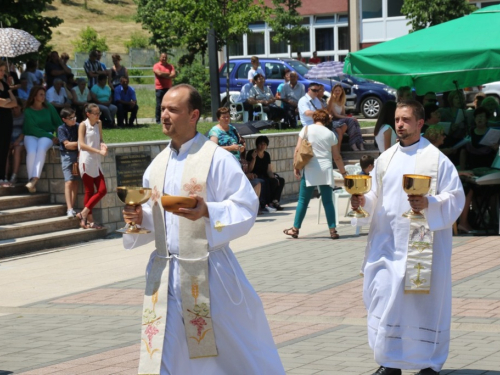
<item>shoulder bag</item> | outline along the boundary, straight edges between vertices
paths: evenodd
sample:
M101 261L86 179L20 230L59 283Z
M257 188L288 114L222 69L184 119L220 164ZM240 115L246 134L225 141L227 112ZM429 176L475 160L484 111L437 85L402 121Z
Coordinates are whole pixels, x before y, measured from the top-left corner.
M293 164L295 169L301 170L307 165L310 160L314 155L311 143L308 141L307 136L308 128L306 125L305 129L304 138L303 138L299 148L296 150Z

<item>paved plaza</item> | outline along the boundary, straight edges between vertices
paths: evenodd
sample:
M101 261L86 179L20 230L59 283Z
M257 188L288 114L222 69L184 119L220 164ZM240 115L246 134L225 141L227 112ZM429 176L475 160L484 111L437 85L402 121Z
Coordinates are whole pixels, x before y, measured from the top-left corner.
M137 374L140 334L140 326L145 267L151 249L144 247L129 251L122 250L121 239L108 239L70 248L59 249L12 259L0 260L0 375L17 374L29 375L118 374ZM369 375L378 367L367 343L366 314L362 301L362 281L359 271L366 242L366 227L359 237L354 235L354 228L344 223L339 227L340 240L332 241L329 237L324 213L317 225L318 199L312 199L299 239L286 238L281 231L292 225L296 203L285 204L285 211L258 216L256 225L248 235L233 242L232 247L244 271L262 299L275 341L287 374ZM441 374L466 375L500 375L500 236L460 236L453 239L453 313L450 355ZM347 202L343 198L339 210L343 214ZM241 373L220 375L250 375L242 368ZM404 375L413 374L417 371L404 371Z

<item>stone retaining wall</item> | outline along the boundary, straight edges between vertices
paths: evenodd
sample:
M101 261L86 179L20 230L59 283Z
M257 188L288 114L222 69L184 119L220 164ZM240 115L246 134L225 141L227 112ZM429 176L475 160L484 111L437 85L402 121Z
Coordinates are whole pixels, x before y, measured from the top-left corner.
M148 142L108 144L108 155L102 159L102 167L106 182L108 193L93 209L94 219L107 227L109 232L123 226L122 213L123 205L116 195L117 179L115 157L119 155L125 155L137 153L149 153L152 159L166 147L169 141L153 141ZM296 199L299 189L299 182L293 175L293 155L298 133L288 133L266 134L270 141L268 151L271 157L273 170L285 179L286 183L283 193L283 200L291 200ZM64 189L65 183L61 167L59 149L54 147L47 153L46 162L41 177L37 185L37 192L51 193L51 203L65 204ZM83 184L79 185L76 207L78 211L83 207ZM248 149L253 149L255 145L255 138L260 134L243 137L247 140ZM20 181L28 180L24 160L19 172Z

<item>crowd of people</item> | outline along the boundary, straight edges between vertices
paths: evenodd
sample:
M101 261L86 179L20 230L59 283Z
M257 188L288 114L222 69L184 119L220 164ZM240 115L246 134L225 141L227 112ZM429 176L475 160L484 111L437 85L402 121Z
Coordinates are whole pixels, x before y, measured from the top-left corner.
M53 78L51 88L36 84L30 88L26 102L14 95L15 87L12 81L3 79L7 72L7 64L0 60L0 129L1 133L0 160L0 175L4 176L0 181L0 187L12 187L16 184L23 150L26 150L26 165L28 180L26 187L30 193L35 193L37 184L40 179L48 150L55 145L59 146L61 158L61 166L65 181L65 195L68 218L79 217L82 229L92 228L99 229L103 226L96 223L92 216L92 208L106 195L106 186L100 163L101 156L107 155L107 148L102 138L101 110L97 103L83 103L83 122L77 123L77 110L69 106L56 107L51 101L50 95L60 95L65 93L61 77ZM81 212L76 214L75 207L79 179L83 180L85 190L84 206ZM53 72L61 73L55 67L56 63L52 58ZM10 158L12 158L12 169L10 165Z
M121 57L118 53L112 55L113 66L109 68L101 61L102 53L98 50L89 52L89 58L82 65L87 78L80 77L76 79L71 67L68 65L69 57L65 52L60 55L57 51L52 51L47 58L43 71L38 68L38 62L31 60L27 61L23 73L18 72L15 66L11 65L7 72L9 76L9 85L13 90L14 95L25 103L28 99L32 88L36 86L43 86L46 90L46 100L60 113L63 108L73 108L76 112L78 121L82 121L85 115L84 108L89 103L98 104L101 112L101 119L104 127L117 127L134 126L139 108L135 91L129 84L128 69L121 65Z

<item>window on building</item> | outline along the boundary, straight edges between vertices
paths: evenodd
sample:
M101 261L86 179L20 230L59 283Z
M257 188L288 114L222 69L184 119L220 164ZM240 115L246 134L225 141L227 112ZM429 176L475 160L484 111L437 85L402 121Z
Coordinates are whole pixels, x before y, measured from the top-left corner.
M362 19L381 18L382 16L382 0L362 0Z
M309 25L310 23L310 17L303 17L301 24L305 26L305 25Z
M338 49L341 50L348 50L350 46L349 43L349 32L348 27L338 27Z
M310 45L310 30L311 29L307 28L307 31L301 34L294 37L292 45L297 46L294 49L297 51L291 51L294 53L298 51L304 52L308 52L311 50Z
M325 51L334 50L334 31L333 27L331 28L321 28L315 29L316 45L315 51Z
M244 55L243 42L243 36L241 36L236 38L236 40L230 41L228 45L229 51L229 55L232 56L240 56Z
M339 55L339 61L344 62L346 58L346 55Z
M341 23L348 23L348 15L346 14L339 14L338 17L338 22Z
M334 23L335 21L335 15L331 15L329 16L319 16L315 17L315 24L321 24L330 23Z
M500 3L500 1L495 1L493 2L482 2L480 5L481 8L483 8L494 5L499 5Z
M286 41L281 40L280 42L274 42L273 37L277 34L271 30L270 35L270 52L271 54L275 54L288 53L288 46L286 42Z
M262 32L253 32L248 34L247 35L248 56L249 55L261 55L265 54L265 40L264 33Z
M401 9L403 5L404 1L405 0L388 0L387 5L387 16L390 17L396 17L403 16L402 12L401 14Z

